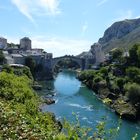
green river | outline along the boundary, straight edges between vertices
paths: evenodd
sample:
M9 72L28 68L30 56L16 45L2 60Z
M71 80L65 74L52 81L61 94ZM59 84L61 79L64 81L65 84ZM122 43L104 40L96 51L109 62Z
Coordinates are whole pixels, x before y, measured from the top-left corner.
M49 111L54 113L58 119L62 119L65 118L71 122L75 120L75 117L71 114L73 114L73 112L78 116L81 124L81 128L83 126L91 127L94 131L96 125L104 118L108 128L114 127L112 128L114 128L118 126L119 118L120 117L115 114L115 112L108 107L99 100L92 90L89 89L77 79L76 78L76 73L71 71L66 70L61 72L60 72L54 80L48 81L45 84L46 87L51 87L52 93L55 94L54 98L56 101L56 103L51 105L43 105L42 108L43 111ZM115 140L130 140L136 133L138 134L138 138L136 139L140 140L140 123L133 123L128 121L122 120L121 119L122 125L121 123L121 128L119 133L116 137ZM44 88L41 95L45 97L48 93L48 89Z

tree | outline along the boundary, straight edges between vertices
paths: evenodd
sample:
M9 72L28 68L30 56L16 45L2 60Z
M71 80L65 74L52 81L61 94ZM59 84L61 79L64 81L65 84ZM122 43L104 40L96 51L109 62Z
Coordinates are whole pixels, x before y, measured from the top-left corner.
M116 81L118 88L119 86L120 92L124 93L123 92L123 88L125 83L125 79L123 78L117 78Z
M139 85L135 83L131 83L126 85L127 95L129 99L133 104L140 103L140 85Z
M100 74L101 72L104 76L105 78L108 74L108 68L104 67L103 66L100 70Z
M132 64L136 66L138 66L140 61L140 44L135 44L129 51L129 58L130 64Z
M29 67L31 72L34 77L35 75L35 70L36 64L35 60L31 57L30 56L26 58L25 61L25 65Z
M138 62L138 67L140 67L140 45L137 49Z
M3 64L5 59L4 55L1 49L0 52L0 64Z
M114 60L121 58L121 57L123 53L123 51L119 48L115 48L117 49L114 49L111 51L112 57Z
M136 67L128 67L126 70L126 74L132 81L137 82L139 81L140 75L140 69Z

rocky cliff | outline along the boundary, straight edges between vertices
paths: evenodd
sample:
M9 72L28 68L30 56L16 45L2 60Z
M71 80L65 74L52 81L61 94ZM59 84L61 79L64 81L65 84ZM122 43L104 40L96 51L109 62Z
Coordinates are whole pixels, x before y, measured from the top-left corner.
M108 28L105 32L103 37L98 40L100 41L98 41L103 47L103 48L106 52L113 48L117 47L126 48L127 48L131 46L136 43L140 42L140 18L137 19L125 20L117 22L116 22Z

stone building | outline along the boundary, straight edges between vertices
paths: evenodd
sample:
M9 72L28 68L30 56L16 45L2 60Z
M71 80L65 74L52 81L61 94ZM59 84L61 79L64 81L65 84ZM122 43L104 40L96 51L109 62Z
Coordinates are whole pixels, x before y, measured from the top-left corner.
M27 50L31 50L31 40L27 37L25 37L21 39L20 42L20 49L22 49L26 51Z
M45 59L52 59L53 55L54 54L45 52Z
M101 44L97 43L94 43L91 47L90 51L93 55L95 58L95 65L97 65L103 62L104 62L105 56L103 51L102 48Z
M2 37L0 37L0 49L8 48L7 47L7 39L6 39Z
M10 54L9 55L8 51L3 51L3 52L5 59L5 63L8 64L14 64L14 60Z
M11 54L12 59L14 60L14 64L20 64L24 65L25 63L25 57L20 54Z
M27 50L26 53L28 55L43 55L43 49L37 48L32 48L34 49Z

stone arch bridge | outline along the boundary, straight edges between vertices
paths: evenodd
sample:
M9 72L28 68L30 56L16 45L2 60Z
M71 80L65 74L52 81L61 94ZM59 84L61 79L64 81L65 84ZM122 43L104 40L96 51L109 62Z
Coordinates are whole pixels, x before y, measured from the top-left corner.
M80 66L81 70L84 70L85 68L85 59L83 59L73 56L69 55L65 55L65 56L53 58L52 61L51 65L53 66L51 66L53 71L54 69L58 62L59 62L64 59L68 58L74 61Z

